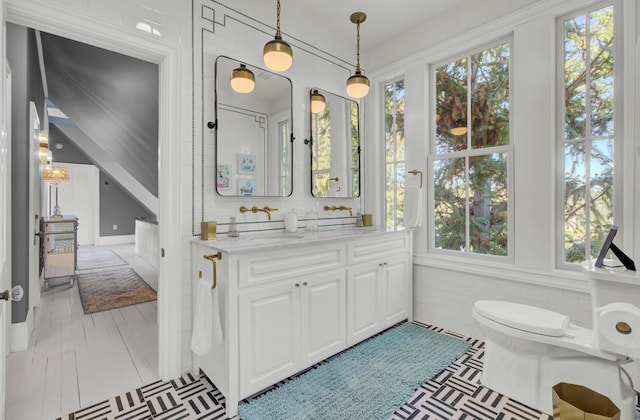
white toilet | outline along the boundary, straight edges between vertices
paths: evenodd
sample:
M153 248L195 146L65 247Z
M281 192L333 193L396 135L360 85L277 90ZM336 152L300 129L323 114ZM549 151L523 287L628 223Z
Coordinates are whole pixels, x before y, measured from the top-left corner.
M621 420L635 420L636 394L630 377L621 366L633 359L640 361L640 275L632 271L592 267L592 262L584 262L583 272L589 280L592 298L593 320L593 329L587 329L571 324L567 316L540 308L510 302L486 300L475 302L472 312L485 341L484 367L481 381L483 385L523 403L547 413L552 414L552 387L560 382L583 385L611 399L621 411Z

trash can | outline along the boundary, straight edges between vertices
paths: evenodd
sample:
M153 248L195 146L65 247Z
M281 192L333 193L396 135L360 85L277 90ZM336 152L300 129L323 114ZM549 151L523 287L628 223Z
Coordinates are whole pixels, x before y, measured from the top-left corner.
M572 420L584 419L589 420L604 420L608 419L615 420L620 420L620 409L608 398L586 387L574 384L566 383L559 383L552 387L553 405L553 419Z

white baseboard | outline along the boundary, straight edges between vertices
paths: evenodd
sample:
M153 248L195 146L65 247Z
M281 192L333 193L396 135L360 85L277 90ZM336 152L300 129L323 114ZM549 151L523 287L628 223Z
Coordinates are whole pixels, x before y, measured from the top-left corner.
M114 236L99 236L97 242L96 246L112 245L129 244L133 244L135 241L135 235L116 235Z
M33 307L28 313L26 320L24 322L14 323L9 326L9 351L12 353L23 350L28 349L30 335L33 328Z

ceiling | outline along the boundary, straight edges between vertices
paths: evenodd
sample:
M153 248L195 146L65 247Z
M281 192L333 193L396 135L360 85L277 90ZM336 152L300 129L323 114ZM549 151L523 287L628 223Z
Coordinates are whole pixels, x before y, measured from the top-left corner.
M355 47L356 27L350 20L352 12L361 11L367 14L366 20L361 26L361 48L365 62L371 70L436 43L444 41L448 37L461 33L537 3L541 3L549 0L394 0L324 0L320 1L300 0L281 0L281 27L283 38L294 37L320 48L351 59ZM276 2L261 0L216 0L215 2L248 16L271 27L275 27L276 13Z

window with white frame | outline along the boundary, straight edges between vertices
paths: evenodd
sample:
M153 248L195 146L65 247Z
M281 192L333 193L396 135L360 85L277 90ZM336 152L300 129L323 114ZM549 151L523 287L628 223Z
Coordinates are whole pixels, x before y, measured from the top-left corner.
M385 227L390 228L404 227L404 197L405 163L405 142L404 129L405 101L404 80L397 80L384 85L383 91L384 97L385 164Z
M559 266L568 266L596 256L614 219L614 154L617 130L614 88L615 68L614 5L601 3L560 19L559 41L562 54L559 67L561 92L559 111L559 154L562 158L561 187L561 215L559 243Z
M510 194L509 158L512 154L510 131L510 41L504 41L479 51L435 67L433 71L433 93L432 102L435 113L434 130L430 153L430 184L433 193L430 199L430 213L431 248L436 249L508 257L510 234L508 227Z

